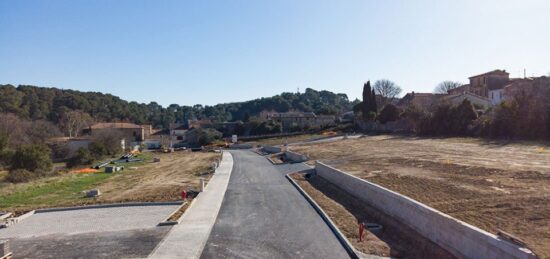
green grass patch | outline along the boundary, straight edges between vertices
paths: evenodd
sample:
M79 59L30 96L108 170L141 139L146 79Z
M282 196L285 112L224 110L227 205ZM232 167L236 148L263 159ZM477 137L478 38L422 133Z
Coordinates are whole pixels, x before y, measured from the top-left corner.
M38 184L28 185L12 193L0 196L0 209L12 209L32 207L49 207L69 203L80 200L85 200L82 191L93 188L93 187L109 178L113 174L99 173L91 174L68 175L59 179L53 179L50 181Z

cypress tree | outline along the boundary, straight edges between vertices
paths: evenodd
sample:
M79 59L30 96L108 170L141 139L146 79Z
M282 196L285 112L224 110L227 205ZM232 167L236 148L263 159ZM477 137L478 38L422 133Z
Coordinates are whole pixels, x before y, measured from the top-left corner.
M371 105L370 110L371 111L375 113L377 113L377 107L376 94L374 88L372 90L370 105Z
M363 92L362 94L363 100L361 109L363 118L366 120L368 119L368 114L371 108L371 103L372 97L371 99L372 91L370 84L370 81L366 81L368 82L364 84L363 88Z

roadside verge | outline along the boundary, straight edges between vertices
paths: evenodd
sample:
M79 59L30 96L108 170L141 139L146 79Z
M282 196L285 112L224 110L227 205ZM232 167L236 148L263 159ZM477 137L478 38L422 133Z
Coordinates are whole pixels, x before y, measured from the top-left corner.
M149 258L199 258L209 237L216 220L218 214L227 188L233 166L233 160L232 155L228 152L223 152L223 156L219 166L203 192L201 192L180 219L180 224L174 226L167 235L149 256Z

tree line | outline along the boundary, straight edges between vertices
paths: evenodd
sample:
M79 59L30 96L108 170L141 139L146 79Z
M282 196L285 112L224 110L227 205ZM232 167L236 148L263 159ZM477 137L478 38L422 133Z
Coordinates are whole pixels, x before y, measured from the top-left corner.
M174 104L164 107L155 102L146 103L128 102L114 95L95 92L87 92L22 85L16 87L12 85L0 85L0 113L11 113L23 118L31 120L44 120L60 125L66 135L73 135L70 112L79 111L78 117L84 116L88 119L92 120L109 122L113 121L130 122L138 124L151 124L156 128L168 128L170 123L183 122L189 119L199 119L208 118L218 122L245 120L247 116L254 116L265 110L280 112L295 111L313 112L320 114L335 114L348 111L359 101L350 101L346 94L315 90L308 87L304 93L292 93L286 92L279 95L242 102L226 103L211 106L198 104L190 106Z

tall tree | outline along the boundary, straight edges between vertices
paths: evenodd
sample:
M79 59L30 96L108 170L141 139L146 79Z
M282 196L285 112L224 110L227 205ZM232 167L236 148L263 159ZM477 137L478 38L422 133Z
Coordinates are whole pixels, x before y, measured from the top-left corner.
M372 100L372 90L370 85L370 81L367 81L367 83L365 83L363 87L363 91L362 96L363 100L361 109L363 118L366 120L368 119L368 115L371 110L372 106L371 104Z
M434 90L435 93L446 94L448 93L448 91L456 88L461 86L462 84L462 83L454 81L444 81L440 83L439 83Z
M380 98L378 99L382 102L381 105L382 107L389 103L391 103L394 99L398 97L402 91L402 90L398 85L391 81L386 79L380 79L382 80L377 80L374 85L374 89L376 93L377 94L378 94Z
M377 113L378 109L377 100L375 89L372 89L370 105L370 112L372 112Z
M93 121L92 117L87 113L77 110L72 111L68 111L63 114L60 122L61 126L68 135L70 137L78 137L79 132L90 125Z

